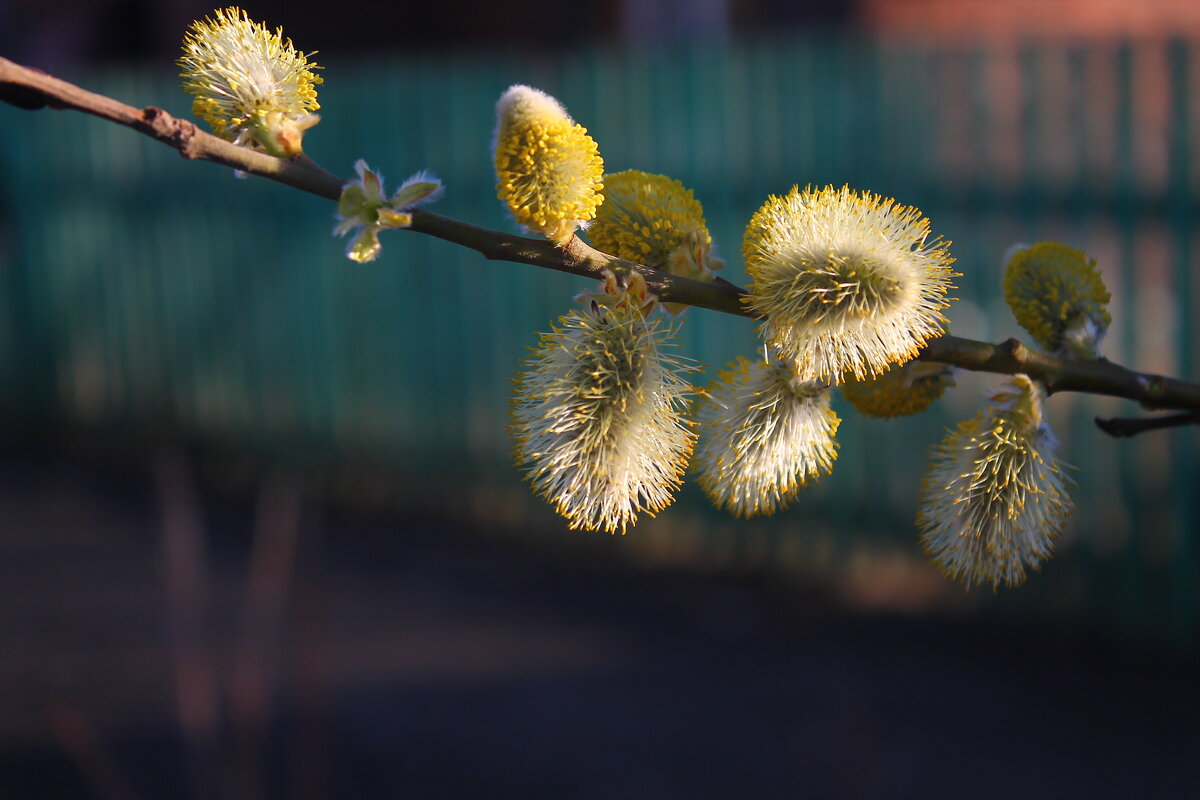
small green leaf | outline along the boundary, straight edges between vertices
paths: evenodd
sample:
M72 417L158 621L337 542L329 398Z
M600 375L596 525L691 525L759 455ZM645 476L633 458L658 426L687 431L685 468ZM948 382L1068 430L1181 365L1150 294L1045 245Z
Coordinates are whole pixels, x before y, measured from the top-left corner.
M389 229L402 228L407 228L411 226L413 219L412 214L394 211L388 208L380 208L377 213L378 217L378 226Z
M367 204L367 199L361 186L354 184L347 184L344 188L339 199L338 212L342 218L347 219L358 217Z
M398 190L393 197L390 204L394 209L401 210L414 206L429 199L440 191L442 187L439 181L418 181L411 183L407 183Z
M378 257L381 247L378 237L378 228L374 226L366 226L352 241L347 251L347 257L358 263L365 263L373 261Z

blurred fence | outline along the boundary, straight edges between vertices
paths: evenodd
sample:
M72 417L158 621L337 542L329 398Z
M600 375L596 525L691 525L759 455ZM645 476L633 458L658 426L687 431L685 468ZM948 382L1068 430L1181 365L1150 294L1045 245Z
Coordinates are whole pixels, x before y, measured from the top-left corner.
M488 149L493 101L512 82L532 83L558 96L598 140L608 168L663 172L694 188L736 282L742 226L766 195L799 184L849 183L919 206L949 240L963 275L951 318L960 335L996 340L1019 333L1000 297L999 258L1011 242L1057 238L1094 254L1115 297L1107 355L1121 363L1196 379L1196 228L1198 52L1189 42L1148 42L979 49L826 37L757 40L720 48L579 52L569 58L466 54L325 64L321 122L305 143L315 160L346 175L361 156L394 181L422 168L442 176L449 191L438 212L509 230L496 199ZM417 234L387 233L380 262L362 267L342 257L343 242L330 238L332 204L264 181L239 181L223 168L187 163L160 144L79 114L27 113L0 107L0 202L7 222L0 279L0 376L11 427L40 414L87 425L180 433L286 457L299 451L336 463L369 457L403 472L408 487L441 487L457 506L538 529L562 527L540 501L528 498L508 460L507 405L510 378L537 336L584 285L578 278L492 261ZM991 377L970 375L936 409L916 419L881 423L844 412L838 468L788 513L739 524L707 510L696 489L686 488L679 504L619 542L636 558L693 565L764 565L817 578L839 577L864 597L917 587L964 602L1097 620L1126 629L1194 639L1200 611L1195 431L1185 430L1127 441L1106 439L1091 425L1092 416L1137 412L1130 403L1060 395L1049 408L1067 460L1077 465L1079 514L1055 559L1020 592L963 595L923 563L912 519L925 453L946 426L975 413ZM749 321L691 310L681 330L683 352L714 368L757 347ZM67 77L126 101L185 113L189 105L166 63L159 68Z

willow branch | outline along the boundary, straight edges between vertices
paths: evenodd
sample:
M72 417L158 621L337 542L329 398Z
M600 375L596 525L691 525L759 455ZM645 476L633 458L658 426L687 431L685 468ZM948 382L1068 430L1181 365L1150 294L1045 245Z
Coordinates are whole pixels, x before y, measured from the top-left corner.
M286 160L236 145L200 130L190 121L178 119L157 107L136 108L109 97L88 91L71 83L0 57L0 99L20 108L31 110L47 107L54 109L81 111L133 129L175 149L183 158L210 161L273 180L336 201L344 181L303 157Z
M26 110L46 107L81 111L131 128L177 150L183 158L209 161L262 177L336 202L345 181L303 156L285 160L227 142L155 107L139 109L0 57L0 99ZM546 240L506 234L416 208L411 229L474 250L488 259L527 264L597 279L607 271L623 274L638 272L645 278L648 288L662 300L753 318L753 312L744 304L745 290L722 279L702 283L601 253L577 238L561 247ZM1158 375L1137 372L1103 359L1095 361L1064 359L1030 349L1014 338L995 344L948 335L929 341L917 358L945 363L967 370L1004 374L1024 373L1045 383L1048 393L1071 391L1128 398L1153 408L1200 410L1200 385Z
M1200 424L1200 410L1152 417L1108 418L1095 418L1096 425L1104 432L1115 438L1131 437L1147 432Z

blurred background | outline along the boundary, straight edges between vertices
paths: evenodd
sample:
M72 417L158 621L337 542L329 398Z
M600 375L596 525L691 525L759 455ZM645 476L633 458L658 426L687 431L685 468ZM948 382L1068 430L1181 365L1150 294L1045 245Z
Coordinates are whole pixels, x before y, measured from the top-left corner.
M509 462L508 384L528 350L587 282L567 275L491 261L438 240L392 232L374 265L347 262L326 201L208 164L189 164L153 141L83 115L1 108L0 113L0 685L0 797L454 797L485 790L499 796L654 797L1180 796L1200 779L1200 538L1194 429L1114 441L1095 429L1093 417L1139 414L1128 401L1060 394L1047 406L1065 460L1075 465L1077 514L1052 559L1019 590L968 592L941 577L920 552L913 520L926 453L949 426L976 413L996 378L969 374L924 416L880 423L843 405L835 472L776 518L739 522L710 510L696 486L625 536L571 533ZM306 136L306 153L346 176L361 156L393 182L428 168L448 186L436 212L511 231L495 195L489 149L493 102L510 83L530 83L557 96L598 141L608 169L664 172L696 190L730 280L741 283L740 233L767 195L812 182L869 189L923 209L964 273L950 314L955 334L992 341L1022 335L1001 300L999 259L1010 243L1057 239L1094 255L1114 298L1106 355L1120 363L1195 380L1200 5L1191 0L822 0L582 0L574 4L267 2L245 7L323 65L321 124ZM12 0L0 7L0 54L127 102L188 116L174 61L185 26L213 9L190 0L40 3ZM681 326L682 352L713 369L758 347L749 320L691 310Z

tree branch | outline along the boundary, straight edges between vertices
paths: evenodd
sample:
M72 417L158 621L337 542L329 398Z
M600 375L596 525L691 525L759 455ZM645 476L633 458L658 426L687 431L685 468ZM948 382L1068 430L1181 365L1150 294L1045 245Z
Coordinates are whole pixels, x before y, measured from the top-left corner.
M1101 430L1115 438L1132 437L1149 431L1162 430L1190 425L1200 424L1200 412L1192 411L1155 417L1115 418L1106 419L1097 417L1094 421Z
M23 109L51 108L77 110L129 127L177 150L185 158L209 161L263 177L337 202L344 181L303 156L285 160L236 145L202 131L189 121L177 119L158 107L139 109L0 57L0 99ZM591 247L577 237L561 248L546 240L501 233L415 208L411 229L475 250L488 259L522 263L592 278L601 278L606 270L621 274L635 271L643 275L650 290L662 300L748 317L754 316L744 304L745 290L720 278L710 283L692 280L610 256ZM1161 376L1136 372L1103 359L1095 361L1069 360L1031 350L1016 339L994 344L948 335L930 341L917 358L950 364L967 370L1006 374L1024 373L1045 383L1048 392L1074 391L1128 398L1153 408L1200 410L1200 385Z
M17 107L31 110L48 107L58 110L77 110L129 127L177 150L183 158L210 161L273 180L336 201L344 181L303 157L287 160L239 146L202 131L189 121L177 119L162 109L151 107L139 109L103 95L94 93L40 71L22 66L0 56L0 99Z

